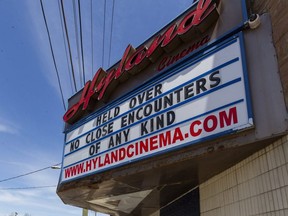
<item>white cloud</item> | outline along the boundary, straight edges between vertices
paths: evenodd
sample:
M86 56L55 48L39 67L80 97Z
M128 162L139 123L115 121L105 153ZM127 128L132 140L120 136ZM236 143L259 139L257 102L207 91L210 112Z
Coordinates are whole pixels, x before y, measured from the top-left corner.
M11 121L2 117L0 117L0 133L17 134L18 134L19 130L20 127L18 125Z
M17 203L21 203L22 201L21 197L11 193L7 191L2 191L0 194L0 202L3 203L8 203L12 202Z
M5 125L0 123L0 132L4 133L17 134L17 130L14 128L8 125Z
M37 215L43 216L56 215L69 215L73 216L80 215L81 209L65 205L62 202L55 194L55 187L53 192L49 187L44 189L26 190L2 190L0 194L0 209L1 207L0 216L8 215L14 211L18 212L20 216L21 214L28 213L32 215L32 216ZM9 209L5 208L9 205Z

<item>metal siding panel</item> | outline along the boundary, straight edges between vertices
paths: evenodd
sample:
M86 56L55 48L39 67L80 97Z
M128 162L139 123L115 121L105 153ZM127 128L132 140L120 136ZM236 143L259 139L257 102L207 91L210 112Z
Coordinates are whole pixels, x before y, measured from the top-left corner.
M287 131L287 111L286 111L282 88L280 80L278 67L275 50L272 40L272 30L270 18L267 14L261 15L261 24L259 28L245 32L245 45L248 67L253 109L255 125L256 125L255 132L255 140L264 139Z

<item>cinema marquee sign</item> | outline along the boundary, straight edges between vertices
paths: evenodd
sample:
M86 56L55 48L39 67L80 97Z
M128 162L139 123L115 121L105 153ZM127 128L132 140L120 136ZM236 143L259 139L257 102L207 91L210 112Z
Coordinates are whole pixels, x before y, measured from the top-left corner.
M197 59L192 60L180 68L172 71L168 74L153 81L112 104L101 112L96 114L82 125L67 133L64 150L63 169L60 180L63 182L100 172L147 158L192 145L251 127L253 124L250 110L244 59L242 35L239 35L213 47Z

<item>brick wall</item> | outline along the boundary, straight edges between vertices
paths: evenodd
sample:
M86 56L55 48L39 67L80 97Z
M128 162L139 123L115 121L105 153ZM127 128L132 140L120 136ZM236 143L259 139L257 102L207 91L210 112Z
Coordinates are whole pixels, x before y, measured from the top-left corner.
M275 216L284 216L288 215L288 136L285 137L249 157L238 164L200 185L200 206L201 216Z
M273 38L276 49L278 60L281 79L285 95L286 107L288 107L288 0L247 0L249 1L254 13L262 14L267 12L271 15L273 30Z

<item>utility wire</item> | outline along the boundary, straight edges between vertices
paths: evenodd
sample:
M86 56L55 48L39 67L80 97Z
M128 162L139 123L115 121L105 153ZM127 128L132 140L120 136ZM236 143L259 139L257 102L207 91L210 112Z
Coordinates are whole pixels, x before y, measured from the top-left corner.
M52 56L55 69L57 77L59 87L62 99L62 103L63 103L64 110L66 110L66 106L65 105L63 92L60 80L58 69L57 67L55 58L53 49L51 40L50 33L49 31L47 22L45 13L42 0L40 0L41 7L42 13L44 20L46 29L48 36L50 48Z
M74 21L76 41L76 45L78 58L78 63L79 73L80 81L80 85L82 85L83 81L81 67L81 58L79 47L80 47L79 42L79 37L77 21L76 8L76 0L73 0L73 9Z
M0 184L2 182L8 181L22 177L36 173L47 169L50 169L51 167L60 165L62 163L60 163L46 167L30 172L16 176L0 180ZM43 0L39 0L41 1Z
M103 34L102 49L102 67L104 67L104 48L105 36L105 32L106 18L106 0L104 0L104 21L103 30Z
M82 26L81 13L81 7L80 0L78 0L78 4L79 18L80 34L80 39L81 49L82 63L82 67L83 79L84 83L83 86L84 86L86 81L85 80L85 64L84 60L83 47L82 30Z
M77 92L77 89L75 76L73 64L72 58L71 49L68 33L66 20L65 15L64 7L63 2L63 0L61 0L61 7L63 18L65 31L67 43L68 45L69 54L71 67L73 80L74 82L75 91Z
M74 91L73 91L72 76L71 78L70 68L68 56L67 45L66 46L65 36L63 24L63 16L60 15L62 15L60 3L59 1L61 0L58 0L58 1L59 17L61 21L62 36L63 38L65 48L66 60L68 69L68 73L70 82L70 86L72 91L72 95Z
M35 189L36 189L53 188L51 187L55 188L57 186L55 185L49 185L47 186L39 186L25 187L18 187L12 188L14 187L8 188L0 188L0 190L20 190Z
M93 32L93 0L90 0L91 16L91 39L92 55L92 59L91 57L92 61L92 64L91 77L93 77L94 69L94 47Z
M110 65L111 50L112 44L112 40L113 30L114 16L114 10L115 0L113 0L112 3L112 19L111 23L110 38L109 52L108 59L108 68Z

